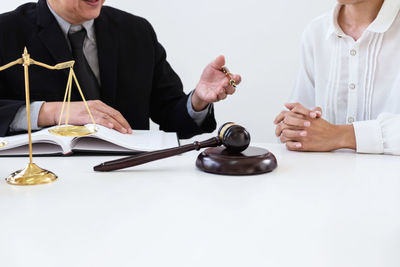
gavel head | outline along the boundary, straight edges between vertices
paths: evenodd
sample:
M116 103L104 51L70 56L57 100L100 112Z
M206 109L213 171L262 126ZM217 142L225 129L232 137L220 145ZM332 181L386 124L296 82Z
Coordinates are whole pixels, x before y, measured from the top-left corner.
M218 132L218 135L222 143L226 148L229 152L235 153L239 153L247 149L250 143L250 135L248 131L243 127L239 125L229 122L221 126Z

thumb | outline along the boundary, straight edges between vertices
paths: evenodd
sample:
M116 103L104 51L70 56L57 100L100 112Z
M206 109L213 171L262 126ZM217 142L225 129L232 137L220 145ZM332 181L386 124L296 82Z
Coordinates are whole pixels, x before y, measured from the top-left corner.
M211 61L211 65L214 69L215 68L219 70L225 65L225 57L222 55L218 56L212 63Z

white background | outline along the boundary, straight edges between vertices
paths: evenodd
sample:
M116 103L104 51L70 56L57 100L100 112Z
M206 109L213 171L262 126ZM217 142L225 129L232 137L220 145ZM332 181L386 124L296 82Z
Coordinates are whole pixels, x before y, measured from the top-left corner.
M167 50L169 62L180 76L184 84L186 92L190 92L196 86L203 68L218 55L222 54L227 57L227 65L233 73L240 73L243 77L243 81L235 95L226 100L215 105L216 115L218 124L228 121L234 121L243 125L251 132L253 140L259 142L274 142L274 128L272 121L290 95L295 79L299 62L300 40L303 29L312 19L321 14L329 11L335 4L335 0L310 0L306 1L290 0L281 1L261 0L152 0L133 1L129 0L107 0L106 4L146 18L152 23L158 35L159 40ZM22 0L2 1L0 12L10 11L26 1Z

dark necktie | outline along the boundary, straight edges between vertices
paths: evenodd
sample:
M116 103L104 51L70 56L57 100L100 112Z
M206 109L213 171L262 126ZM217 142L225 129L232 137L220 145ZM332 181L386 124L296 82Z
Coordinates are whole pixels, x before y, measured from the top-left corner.
M86 31L83 27L80 31L73 33L69 33L68 35L70 42L73 56L75 61L74 70L84 95L87 100L95 100L100 98L100 90L99 85L96 78L91 69L86 59L83 51L83 47L84 41L86 35Z

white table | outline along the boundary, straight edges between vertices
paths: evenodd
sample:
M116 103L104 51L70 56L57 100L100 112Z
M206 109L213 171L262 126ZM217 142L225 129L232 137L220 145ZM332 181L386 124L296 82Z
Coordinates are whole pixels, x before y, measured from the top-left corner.
M292 267L367 266L400 266L400 157L379 155L360 155L347 151L331 153L299 153L286 151L283 146L276 144L260 144L276 154L279 166L273 173L257 176L238 177L220 176L203 173L194 167L196 152L113 173L96 173L91 170L93 166L116 157L77 157L35 158L34 162L40 166L54 171L61 178L53 184L29 187L18 187L7 185L4 180L0 180L0 267L75 267L132 266L143 267L152 266L195 267L278 266ZM27 165L27 158L0 158L0 178Z

